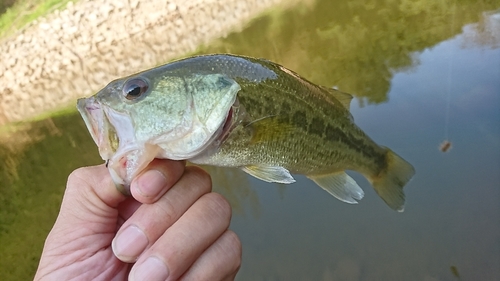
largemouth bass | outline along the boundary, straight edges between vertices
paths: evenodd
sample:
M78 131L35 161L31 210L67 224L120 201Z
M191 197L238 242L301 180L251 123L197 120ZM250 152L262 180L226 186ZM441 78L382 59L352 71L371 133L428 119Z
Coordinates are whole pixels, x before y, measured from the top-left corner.
M113 81L92 97L78 100L77 107L98 147L101 157L106 161L113 180L127 192L132 179L156 157L177 160L188 160L193 163L240 168L249 174L264 181L289 184L295 182L292 173L304 174L329 193L345 203L356 203L364 196L364 192L344 170L356 170L368 179L378 194L392 209L403 211L405 200L403 187L415 173L414 168L407 162L387 148L379 146L354 124L349 108L352 95L314 84L278 64L262 59L222 54L192 57L174 62L127 77Z

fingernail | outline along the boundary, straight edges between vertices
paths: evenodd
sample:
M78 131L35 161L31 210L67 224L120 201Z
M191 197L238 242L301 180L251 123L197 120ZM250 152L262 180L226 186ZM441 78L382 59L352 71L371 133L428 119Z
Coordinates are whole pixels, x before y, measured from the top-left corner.
M131 275L133 276L130 280L143 280L154 281L159 280L163 281L167 279L169 274L168 268L166 266L163 261L155 257L149 257L142 263L135 266L133 271Z
M144 251L148 244L148 239L144 233L141 229L134 225L130 225L116 237L112 240L112 248L115 255L119 259L124 262L135 262L140 254Z
M161 189L161 188L167 184L167 181L164 175L160 171L156 170L148 170L136 180L136 187L140 194L145 197L155 197Z

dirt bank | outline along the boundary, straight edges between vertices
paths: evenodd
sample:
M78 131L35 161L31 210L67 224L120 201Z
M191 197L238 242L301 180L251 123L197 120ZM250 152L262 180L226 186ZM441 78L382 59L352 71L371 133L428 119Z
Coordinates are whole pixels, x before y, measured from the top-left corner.
M73 103L77 98L91 94L113 79L151 67L194 50L197 46L210 40L225 35L273 5L278 4L282 0L140 0L81 0L75 4L71 4L66 8L38 21L0 44L0 124L24 119L61 106Z

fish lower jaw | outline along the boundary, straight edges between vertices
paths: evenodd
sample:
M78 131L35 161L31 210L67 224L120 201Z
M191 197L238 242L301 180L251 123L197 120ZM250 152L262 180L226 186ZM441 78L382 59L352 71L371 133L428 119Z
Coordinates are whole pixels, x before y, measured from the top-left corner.
M113 181L116 185L124 185L128 186L131 182L134 174L136 174L134 167L132 167L131 163L138 162L130 155L126 154L122 156L118 156L114 155L107 163L107 166Z
M133 178L139 174L148 164L160 155L162 150L158 145L146 144L144 147L136 148L121 152L116 153L108 160L108 169L115 184L120 185L124 185L127 189Z
M114 169L108 168L110 175L112 179L115 184L116 185L120 185L127 186L129 185L125 183L125 181Z

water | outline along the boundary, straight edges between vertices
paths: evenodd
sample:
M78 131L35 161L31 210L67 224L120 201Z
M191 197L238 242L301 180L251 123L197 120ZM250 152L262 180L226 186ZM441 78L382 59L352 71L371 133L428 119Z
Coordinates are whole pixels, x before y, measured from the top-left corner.
M317 83L338 88L355 95L351 110L357 124L377 142L391 148L415 166L417 174L405 189L407 196L405 213L391 211L361 176L350 173L365 191L365 198L357 205L349 205L336 200L303 176L296 176L297 183L287 186L263 183L234 169L209 169L215 181L215 188L229 199L234 209L231 227L241 238L243 245L243 264L237 280L500 280L500 54L500 19L499 4L488 1L433 2L352 1L339 3L323 0L306 2L290 10L274 10L250 23L244 30L201 48L200 53L227 52L267 58L280 63ZM67 175L76 167L101 163L97 151L78 114L70 113L19 126L1 134L0 145L0 205L0 242L1 246L0 273L13 281L32 278L46 236L56 216ZM439 146L445 139L453 145L447 152L440 151Z

